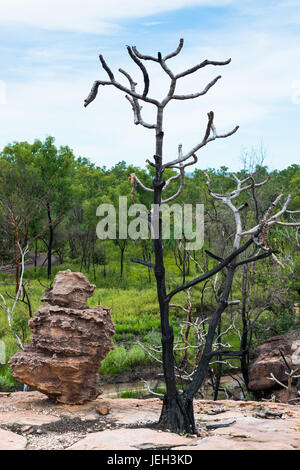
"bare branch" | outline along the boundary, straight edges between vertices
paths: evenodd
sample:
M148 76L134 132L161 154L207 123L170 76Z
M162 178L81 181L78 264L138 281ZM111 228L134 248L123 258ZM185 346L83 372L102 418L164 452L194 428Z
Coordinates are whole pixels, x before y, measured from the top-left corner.
M149 124L144 121L141 116L141 113L142 107L141 107L137 98L131 98L130 96L126 95L125 96L125 97L130 103L132 107L134 115L134 123L137 125L141 124L143 126L150 129L155 129L157 125L153 124ZM124 70L120 68L119 71L121 73L128 79L132 93L136 93L136 89L135 88L137 84L132 78L129 73Z
M134 115L134 121L135 125L139 125L139 124L146 128L153 129L157 128L156 127L156 125L147 123L142 119L141 114L142 107L139 104L137 99L129 97L128 95L125 95L125 97L130 103L131 104Z
M146 102L151 103L158 107L161 104L157 100L146 97L148 96L141 95L124 86L118 82L114 78L109 81L97 81L93 83L92 89L88 97L84 102L85 107L87 106L96 98L99 86L112 85L134 98L140 99ZM102 56L99 57L102 57L103 67L105 63L105 69L108 74L113 77L113 75L110 69L107 65Z
M268 379L274 381L278 384L282 386L283 388L288 389L288 386L284 384L281 382L276 378L275 377L273 373L270 373L270 377L268 377Z
M165 62L160 52L158 52L158 61L162 68L167 74L171 79L174 82L171 84L174 88L175 91L175 87L176 81L175 77L173 73L168 67Z
M164 165L164 168L168 168L181 163L185 161L189 158L208 143L215 140L219 138L226 138L234 134L240 128L237 126L231 131L225 134L219 135L217 133L213 123L214 118L214 114L212 111L208 113L208 122L205 134L203 139L200 144L196 146L184 156L168 163Z
M199 64L181 73L176 75L176 79L178 79L193 73L202 68L207 66L208 65L221 66L228 65L231 61L231 59L229 59L225 61L215 61L205 60Z
M173 296L178 293L189 288L194 286L203 281L213 276L220 271L225 267L234 259L243 252L253 243L253 239L249 239L243 246L234 251L221 262L216 266L202 275L176 288L167 295L167 300L170 301Z
M23 287L23 277L25 269L25 258L29 250L28 244L23 251L20 245L18 242L18 247L20 251L21 257L21 270L18 290L14 298L13 307L9 308L2 294L0 294L0 298L2 299L3 304L0 304L0 306L7 316L9 326L17 341L19 346L23 351L24 347L22 342L17 333L14 331L13 326L14 317L14 312L18 303Z
M236 266L237 267L246 264L250 263L255 262L262 259L273 256L275 254L273 253L278 253L280 252L272 252L271 248L267 253L266 253L249 258L246 259L237 263Z
M147 95L149 90L149 77L147 71L145 67L142 63L137 57L132 50L133 49L129 46L127 46L127 49L130 56L134 62L138 65L141 70L143 74L144 80L144 88L143 95L144 99Z
M134 181L145 191L150 192L154 192L154 189L149 188L144 185L139 179L136 175L135 173L132 173L128 179L133 185Z
M206 178L206 184L208 188L210 195L214 198L218 200L227 200L225 199L231 200L236 198L243 192L247 191L252 188L257 188L267 184L271 177L266 178L265 180L259 183L255 183L252 175L248 177L241 181L235 174L231 174L237 183L237 189L228 194L220 194L212 192L210 188L210 179L209 175L205 172L203 172ZM239 212L240 212L249 205L246 203L238 208L233 208ZM252 181L251 184L243 187L242 185L250 179Z
M125 69L119 68L119 72L123 74L128 80L130 84L131 88L132 91L135 92L135 87L137 84L132 78L129 73L124 70Z
M186 95L173 95L172 99L180 100L184 100L193 99L197 98L206 94L212 86L214 86L221 77L221 76L222 75L218 76L209 83L208 84L202 91L197 93Z
M130 261L137 264L140 264L149 268L155 269L155 265L153 263L146 261L133 258L131 258Z
M163 191L168 187L170 183L176 180L180 177L180 173L178 173L178 174L171 177L167 180L163 188Z
M277 257L274 253L272 253L272 257L273 261L281 267L281 269L285 269L285 267Z
M275 221L276 225L285 226L289 226L296 227L300 226L300 222L285 222Z
M91 89L90 93L84 102L84 107L86 107L93 101L94 101L98 93L98 90L101 83L100 81L95 81Z
M146 159L146 163L155 168L156 168L156 165L148 159Z
M166 204L174 200L178 197L179 197L182 192L183 192L185 185L185 174L184 167L180 168L180 173L181 181L180 186L177 192L172 196L165 200L163 200L162 199L161 204Z
M158 58L156 57L151 56L142 54L137 50L136 46L132 46L132 49L134 53L139 59L146 60L150 60L156 62L158 62Z
M289 203L291 198L290 194L287 199L283 205L282 209L278 211L275 215L271 216L271 214L276 207L279 203L283 196L283 194L280 194L276 199L270 206L266 212L262 222L254 227L253 228L241 233L241 236L244 237L250 235L251 235L259 230L260 232L263 227L266 229L275 224L281 224L285 225L284 221L283 223L277 220L279 218L286 212ZM296 223L296 227L300 224ZM293 226L295 226L293 222Z
M179 45L175 51L165 56L163 60L165 61L169 59L178 55L182 49L184 44L184 40L185 39L181 38L179 44Z
M296 214L300 214L300 210L290 211L292 210L287 210L286 213L291 215Z
M157 393L151 390L149 382L148 382L142 378L141 379L144 383L144 384L146 387L149 393L155 396L161 397L165 396L163 394Z
M193 161L185 164L186 165L175 166L177 165L171 166L167 167L169 168L176 169L180 170L182 167L185 168L189 166L191 166L197 163L198 161L198 160L197 156L193 154L193 155L190 156L193 157Z
M111 70L106 63L105 60L101 54L100 53L99 58L101 63L104 70L105 70L109 77L112 83L113 81L114 83L114 76Z
M180 186L177 192L172 196L166 200L162 200L161 204L165 204L170 202L176 199L183 192L185 185L185 168L196 163L197 163L198 159L197 159L196 155L193 155L193 162L186 163L185 165L175 166L170 167L175 169L175 168L179 170L179 174L170 178L165 184L163 188L164 191L168 185L173 181L179 178L180 176L181 180ZM180 144L178 148L178 150L179 160L182 156L182 144Z
M219 257L216 255L207 250L204 251L209 255L207 256L209 256L216 260L220 262L224 261L224 259L220 257Z
M136 46L133 46L132 49L134 53L139 59L146 60L154 61L155 62L159 62L159 59L156 57L148 55L145 55L141 53L137 50ZM180 39L179 45L175 51L171 53L166 55L163 59L163 61L165 61L169 59L178 55L182 48L184 43L184 39Z

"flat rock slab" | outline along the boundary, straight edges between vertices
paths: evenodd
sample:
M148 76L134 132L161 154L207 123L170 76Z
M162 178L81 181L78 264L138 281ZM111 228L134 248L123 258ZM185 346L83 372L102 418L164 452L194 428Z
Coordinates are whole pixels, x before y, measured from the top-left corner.
M29 437L31 444L26 449L42 449L49 450L70 448L101 449L116 450L120 449L167 448L182 450L234 449L238 450L249 449L280 449L285 450L300 449L300 407L281 403L248 401L248 402L224 400L216 402L207 400L196 400L195 405L195 419L201 430L201 437L186 438L175 434L149 429L148 425L158 421L162 405L161 400L155 398L143 400L133 399L98 399L82 405L67 405L55 403L39 392L19 392L0 396L0 428L15 431ZM276 413L283 416L279 419L265 419L258 416L267 412ZM104 417L96 411L100 407L106 407L110 412ZM13 435L24 449L24 437L9 433ZM213 430L210 428L231 422L230 426ZM0 436L1 445L5 440ZM33 429L28 431L28 426Z
M184 452L191 450L193 451L200 450L198 451L205 450L294 450L292 447L280 441L281 440L270 442L264 442L264 443L248 440L241 440L239 441L233 438L231 439L223 437L215 436L203 438L196 446L174 447L173 446L172 450L184 450Z
M161 432L154 430L145 428L131 429L121 428L116 430L93 433L71 446L68 450L141 450L167 448L173 448L179 446L181 449L188 445L195 444L199 441L199 438L190 439L171 433L165 432Z
M12 432L0 429L0 450L23 450L26 448L27 442L26 438Z
M135 425L156 423L159 419L161 410L161 401L156 398L151 399L142 400L138 399L130 399L128 402L128 399L105 399L104 401L110 404L111 411L110 412L110 418L114 419L117 423ZM130 407L129 405L130 400Z
M105 406L109 409L108 418L119 424L130 425L136 425L153 423L158 421L160 414L161 401L155 398L146 400L132 399L104 399L100 398L81 405L68 405L56 403L51 400L45 395L39 392L18 392L12 393L8 396L0 396L0 424L43 424L54 422L63 417L87 419L96 419L100 416L96 409L100 406Z

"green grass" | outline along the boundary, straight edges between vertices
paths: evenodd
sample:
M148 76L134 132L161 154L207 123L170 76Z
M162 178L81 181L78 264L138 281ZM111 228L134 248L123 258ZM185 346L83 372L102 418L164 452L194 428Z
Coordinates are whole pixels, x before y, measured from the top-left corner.
M146 394L142 392L132 391L127 391L125 392L121 392L120 394L120 398L125 398L130 399L141 398Z
M144 366L153 363L153 360L137 345L132 345L127 348L124 346L116 346L114 350L110 351L109 353L101 365L100 372L101 374L110 376L131 370L136 366Z
M15 388L16 384L16 382L12 376L12 372L9 366L6 364L7 365L0 366L0 391L8 391Z

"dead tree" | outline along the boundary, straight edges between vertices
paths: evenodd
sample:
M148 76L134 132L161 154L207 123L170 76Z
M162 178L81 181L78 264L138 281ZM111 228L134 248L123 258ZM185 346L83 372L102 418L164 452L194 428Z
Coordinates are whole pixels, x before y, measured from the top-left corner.
M221 351L212 352L216 330L222 314L230 303L229 297L235 272L239 265L272 256L272 250L268 249L263 253L257 254L257 249L266 250L259 237L266 232L266 228L276 222L286 211L287 205L272 218L271 213L280 200L275 201L260 224L247 232L242 232L242 227L240 214L244 207L236 208L232 202L242 192L262 184L255 184L252 177L240 181L236 176L237 189L228 195L210 194L215 198L221 200L233 211L236 223L236 235L233 247L229 254L223 258L211 255L217 262L216 266L191 281L186 282L167 294L162 237L162 224L159 222L158 237L153 240L155 257L155 262L151 263L144 260L133 260L138 263L154 270L156 280L161 322L162 348L162 361L166 388L160 420L161 427L176 432L197 433L194 417L193 400L204 380L210 361L216 354L220 355ZM182 38L175 52L163 56L159 51L156 57L142 54L134 47L127 46L127 51L142 73L144 84L142 93L136 90L137 84L128 72L120 68L119 72L128 80L128 87L118 81L101 54L100 61L110 80L96 80L84 104L86 108L96 97L100 86L111 86L123 92L130 103L134 114L134 123L155 131L155 150L154 161L146 160L155 170L153 181L153 188L146 187L135 174L130 176L135 189L138 184L143 190L153 193L153 202L157 213L149 213L149 226L157 218L161 206L174 200L183 192L185 185L185 168L198 162L196 153L210 142L231 136L238 130L238 126L229 132L218 134L214 122L214 113L210 110L206 128L202 140L184 155L180 146L178 156L169 162L163 161L163 143L164 139L163 118L165 107L173 100L185 100L194 99L204 95L220 80L220 74L201 91L192 94L180 95L175 93L177 81L209 65L222 66L229 64L231 60L219 61L206 60L178 74L174 74L167 64L168 60L178 55L182 49L184 42ZM175 295L209 279L225 268L227 269L224 287L218 306L211 318L202 355L192 380L183 394L177 391L173 346L174 342L173 329L169 321L169 305ZM149 75L142 61L151 61L158 64L170 79L170 87L167 95L162 101L149 97ZM152 104L156 109L156 123L145 122L142 117L140 101ZM163 199L163 191L175 180L180 180L179 189L169 198ZM238 261L240 255L254 245L254 255L242 261ZM178 170L178 174L165 181L164 173L167 168ZM241 244L243 238L248 238L245 243Z
M23 344L20 338L14 328L14 313L17 305L20 300L20 298L23 288L23 277L25 269L25 258L29 250L28 245L23 250L20 244L18 244L19 252L20 250L21 267L20 280L17 293L15 297L8 296L13 299L13 303L12 307L9 307L6 301L4 296L0 293L0 298L2 302L0 304L0 308L6 313L9 327L17 342L21 350L25 349L24 348Z

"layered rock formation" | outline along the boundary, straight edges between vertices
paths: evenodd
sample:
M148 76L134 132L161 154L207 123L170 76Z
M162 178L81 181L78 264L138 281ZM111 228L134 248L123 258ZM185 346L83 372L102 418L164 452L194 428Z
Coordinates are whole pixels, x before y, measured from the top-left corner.
M17 352L10 361L14 377L19 381L27 384L61 403L74 404L80 404L96 398L100 394L99 383L99 365L113 347L111 337L114 333L114 326L111 319L109 310L100 306L90 309L86 300L93 294L95 288L84 275L67 270L58 273L54 281L53 288L45 292L45 297L41 300L51 305L41 306L30 321L29 325L33 332L31 345L25 345L24 351Z
M280 387L273 381L269 379L271 372L282 384L287 384L287 376L286 374L287 368L281 355L280 351L282 352L292 370L300 368L300 330L296 330L285 335L272 337L263 342L259 347L251 351L250 355L249 372L249 390L256 392L259 391L271 391ZM276 392L281 401L285 401L284 397L286 394L283 390ZM296 398L297 395L296 388L296 383L294 389Z

